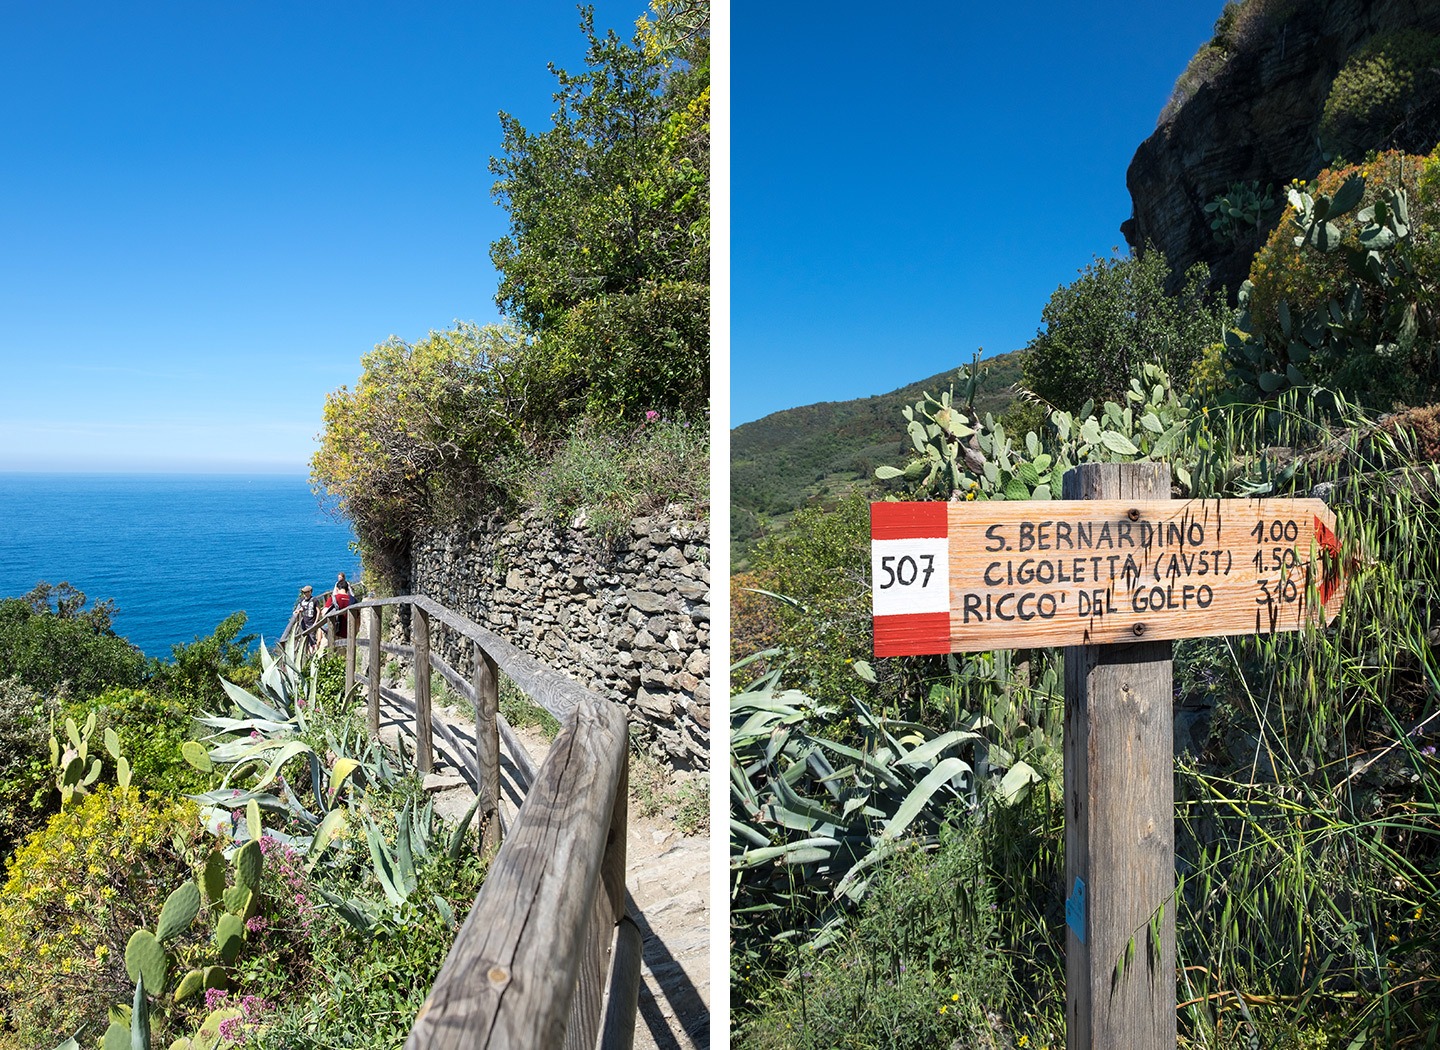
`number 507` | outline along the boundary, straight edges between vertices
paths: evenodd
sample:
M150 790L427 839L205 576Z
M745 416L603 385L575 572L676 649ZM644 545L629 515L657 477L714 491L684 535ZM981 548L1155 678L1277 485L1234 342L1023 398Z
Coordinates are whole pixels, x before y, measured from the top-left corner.
M880 561L880 571L886 579L879 585L882 591L897 585L904 587L913 586L917 581L922 589L927 586L934 572L935 555L930 554L915 555L891 555L883 556Z

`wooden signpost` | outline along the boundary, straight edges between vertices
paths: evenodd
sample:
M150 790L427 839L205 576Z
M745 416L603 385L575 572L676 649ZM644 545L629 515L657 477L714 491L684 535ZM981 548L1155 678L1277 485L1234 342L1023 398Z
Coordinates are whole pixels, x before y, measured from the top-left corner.
M1344 594L1334 514L1320 500L1307 499L1171 501L1168 465L1089 464L1066 473L1062 501L988 501L872 504L872 568L875 656L895 656L1065 645L1065 768L1067 972L1067 1047L1076 1050L1176 1045L1171 638L1296 630L1335 618Z

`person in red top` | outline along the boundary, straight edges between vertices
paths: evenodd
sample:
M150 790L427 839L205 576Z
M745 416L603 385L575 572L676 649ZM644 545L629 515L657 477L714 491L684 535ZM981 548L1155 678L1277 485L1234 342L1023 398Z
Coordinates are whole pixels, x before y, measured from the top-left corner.
M336 585L325 600L324 609L326 613L346 609L354 599L346 575L342 572L337 575ZM340 616L330 621L333 628L333 637L338 641L348 638L348 617Z

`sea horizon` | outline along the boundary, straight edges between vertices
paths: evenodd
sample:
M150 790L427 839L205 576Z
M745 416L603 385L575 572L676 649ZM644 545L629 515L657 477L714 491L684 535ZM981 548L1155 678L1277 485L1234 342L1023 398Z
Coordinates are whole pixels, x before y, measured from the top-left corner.
M0 597L21 597L40 583L68 583L85 593L88 601L114 600L114 630L150 656L169 657L173 648L210 635L221 621L238 610L248 614L245 631L273 640L283 629L301 585L308 583L319 593L329 589L339 571L356 580L360 572L353 531L331 498L312 493L307 475L297 472L233 471L3 470L0 481Z

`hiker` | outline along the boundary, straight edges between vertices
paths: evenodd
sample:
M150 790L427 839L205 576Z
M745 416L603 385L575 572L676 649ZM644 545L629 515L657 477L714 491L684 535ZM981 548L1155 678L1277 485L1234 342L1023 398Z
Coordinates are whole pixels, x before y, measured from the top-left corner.
M305 640L305 648L307 652L315 647L316 642L315 631L320 613L319 606L313 595L313 587L307 584L302 587L295 607L292 613L293 629L302 633Z
M342 572L338 574L335 587L325 599L324 612L343 611L352 603L353 597L346 575ZM344 640L348 638L348 616L338 616L329 621L333 631L333 637L337 640Z

